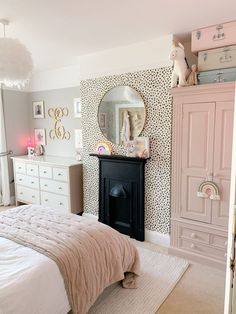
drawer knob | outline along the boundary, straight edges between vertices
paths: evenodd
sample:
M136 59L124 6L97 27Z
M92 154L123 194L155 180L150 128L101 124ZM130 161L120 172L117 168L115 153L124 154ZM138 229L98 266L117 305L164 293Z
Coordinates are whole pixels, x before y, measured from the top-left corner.
M62 201L61 203L60 201L59 205L63 205Z
M45 199L45 202L48 202L48 199Z
M58 187L59 190L62 190L62 187Z
M32 194L32 198L35 198L34 194L33 196Z
M34 184L34 181L31 181L31 184Z
M48 173L46 172L48 171L43 171L44 174Z
M61 176L63 174L59 173L58 172L58 176Z
M44 187L47 187L49 185L45 184L44 183Z
M23 192L18 193L21 195L23 195Z
M19 179L19 181L22 181L22 179Z
M31 173L33 170L34 169L30 169Z
M191 238L196 238L196 234L195 233L191 233L191 237L190 235Z
M18 169L22 169L22 167L18 167Z
M190 248L195 249L196 247L196 245L192 243L190 246Z

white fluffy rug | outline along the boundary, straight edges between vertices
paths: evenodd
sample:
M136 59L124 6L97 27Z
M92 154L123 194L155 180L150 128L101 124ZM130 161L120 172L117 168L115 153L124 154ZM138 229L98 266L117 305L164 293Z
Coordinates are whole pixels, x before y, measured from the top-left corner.
M138 247L140 255L142 268L142 272L138 282L138 289L124 289L117 283L107 288L93 305L88 314L154 314L158 309L173 289L180 279L188 267L188 262L182 259L173 256L169 256L140 247Z

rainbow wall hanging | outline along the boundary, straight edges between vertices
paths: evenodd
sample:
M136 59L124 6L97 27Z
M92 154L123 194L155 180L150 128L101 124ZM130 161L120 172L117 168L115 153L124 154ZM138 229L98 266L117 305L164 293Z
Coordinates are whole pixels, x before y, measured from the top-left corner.
M108 143L103 141L99 141L101 142L98 142L95 149L97 154L107 155L111 155L112 151L112 146Z
M214 182L210 181L204 181L199 187L197 194L198 197L205 198L210 198L212 200L220 200L220 194L219 187Z

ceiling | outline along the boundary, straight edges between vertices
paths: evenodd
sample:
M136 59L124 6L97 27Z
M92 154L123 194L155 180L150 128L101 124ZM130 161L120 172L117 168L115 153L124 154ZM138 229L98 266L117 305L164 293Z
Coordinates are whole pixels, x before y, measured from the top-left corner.
M19 38L28 48L32 53L36 70L41 70L71 65L76 62L77 56L97 51L147 40L172 33L185 35L193 29L236 19L236 0L230 0L193 0L94 0L0 0L0 18L9 19L11 23L7 28L7 36Z

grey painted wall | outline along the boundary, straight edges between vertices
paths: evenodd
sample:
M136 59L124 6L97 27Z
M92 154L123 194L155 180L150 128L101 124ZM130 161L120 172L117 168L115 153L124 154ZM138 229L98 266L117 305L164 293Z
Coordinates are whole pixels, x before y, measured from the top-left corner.
M6 136L8 149L10 149L13 151L13 155L24 155L26 152L27 142L29 135L30 130L29 127L29 116L30 118L29 109L29 94L25 92L10 90L3 90L3 100L5 116ZM10 180L13 176L12 162L9 157L9 166ZM14 196L14 186L15 185L11 184L11 195Z
M45 154L50 155L57 155L67 157L75 157L75 146L74 129L81 129L81 118L74 118L73 98L78 98L80 94L79 87L72 87L70 88L66 88L53 90L34 92L29 93L30 130L32 138L34 138L34 128L46 128L46 139ZM54 126L53 120L48 114L48 109L57 107L64 107L68 108L69 112L68 116L62 118L62 123L66 131L69 131L71 136L69 140L63 140L55 139L53 140L49 138L49 132ZM33 110L32 101L38 101L43 99L45 107L45 119L33 119Z

